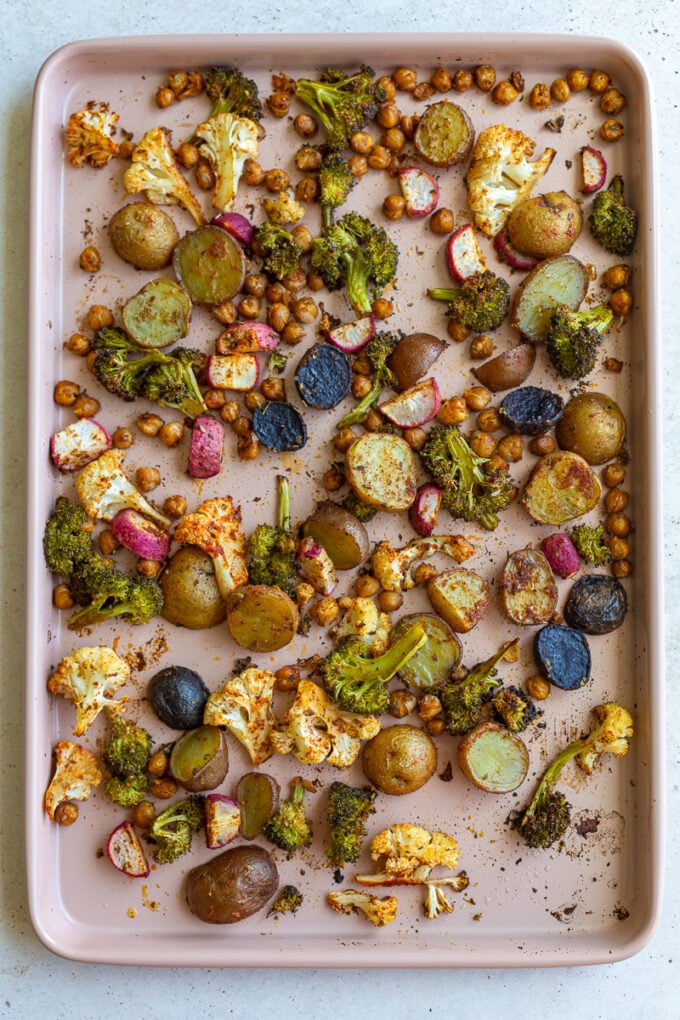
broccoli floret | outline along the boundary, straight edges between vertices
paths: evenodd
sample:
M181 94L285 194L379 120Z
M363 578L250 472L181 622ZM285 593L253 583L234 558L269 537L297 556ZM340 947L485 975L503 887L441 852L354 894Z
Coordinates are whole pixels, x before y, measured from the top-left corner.
M628 743L633 734L633 720L628 711L615 703L609 702L592 709L598 722L586 737L572 742L555 757L545 771L530 803L517 823L527 844L535 848L547 848L564 834L570 822L571 806L561 792L554 789L565 766L572 758L576 758L581 768L589 775L598 756L604 753L610 753L616 757L624 756L628 750Z
M462 282L459 288L432 288L427 292L431 298L448 302L447 316L451 322L463 324L470 329L480 333L491 331L499 327L507 315L510 304L510 289L507 282L488 269L471 275Z
M88 560L93 554L91 535L91 521L82 507L64 497L59 497L46 524L43 537L43 550L47 566L51 573L67 578L78 565Z
M191 419L196 418L207 409L195 374L200 371L205 361L203 354L197 350L184 347L177 347L167 356L168 360L164 363L151 368L145 378L142 396L164 407L174 408Z
M507 470L501 468L491 471L484 470L488 460L476 455L456 425L436 425L429 432L426 440L419 453L423 465L443 492L442 504L454 518L459 518L469 521L477 521L488 530L494 530L498 523L498 513L507 507L514 497L514 490Z
M345 202L357 179L350 171L349 163L341 153L336 151L330 151L325 154L318 172L319 192L319 199L322 211L322 223L325 231L333 225L333 211Z
M374 296L378 296L383 287L393 279L396 274L398 263L398 250L383 228L374 224L366 217L350 211L335 224L315 239L310 256L310 267L320 274L326 286L332 290L345 285L350 303L357 314L368 315L371 311L371 298L369 294L369 286L373 289Z
M295 240L292 234L283 227L270 221L267 221L255 230L254 235L255 244L262 261L262 268L269 276L280 281L297 269L302 255L302 250Z
M263 524L256 527L245 544L248 557L248 576L251 583L278 587L291 597L295 596L295 590L298 580L295 569L296 542L291 530L290 511L290 488L286 476L278 475L277 480L277 522L275 526Z
M312 109L325 128L329 147L338 148L347 146L352 135L363 128L367 121L375 116L380 105L385 99L385 90L374 82L374 70L366 65L362 65L357 73L350 75L330 67L321 75L319 81L303 78L296 81L295 96Z
M607 190L598 192L594 199L591 213L588 221L592 235L597 242L608 251L624 257L632 252L635 242L638 226L638 217L636 212L624 203L624 182L621 175L615 175Z
M365 836L365 825L369 816L375 813L376 790L369 786L356 788L336 780L330 787L326 812L329 826L329 834L326 846L327 857L334 866L341 867L348 862L354 864L358 859Z
M311 845L312 839L312 830L304 812L304 800L305 788L301 780L292 780L290 797L282 802L275 813L267 821L262 831L265 837L276 846L288 853L292 854L301 848Z
M383 389L387 386L393 386L397 379L387 363L389 358L404 335L401 331L388 332L383 331L376 334L369 342L362 352L366 357L371 367L373 380L370 390L357 404L352 411L348 412L337 424L338 429L349 427L364 421L371 409L379 400ZM360 519L369 520L369 516ZM351 507L347 507L354 513Z
M606 536L602 524L594 527L585 524L575 525L571 532L571 538L579 556L586 562L598 566L602 566L611 562L612 554L606 543Z
M214 103L211 116L220 113L230 113L256 121L260 121L262 117L262 108L257 85L254 80L246 78L238 69L222 66L218 66L210 69L204 76L204 88L208 98Z
M371 506L359 499L354 492L349 492L342 500L342 506L355 516L361 523L368 523L374 518L378 511L377 508Z
M378 715L385 711L389 702L388 682L422 646L427 641L427 635L420 624L414 624L379 656L374 656L370 645L358 638L352 637L346 638L322 662L320 670L326 689L342 710L355 713Z
M135 806L145 799L149 788L149 778L144 772L122 778L117 776L110 777L105 786L108 797L115 803L127 809Z
M158 864L171 863L191 848L193 834L203 826L205 821L204 802L202 796L190 796L172 804L157 816L145 837L146 841L154 845L154 859Z
M84 608L72 615L68 622L69 629L78 629L97 624L117 616L123 616L134 624L146 624L163 609L163 595L159 584L152 578L130 577L111 565L105 558L93 555L91 559L78 565L71 576L70 584L72 592L79 603L86 603Z
M499 719L511 732L516 733L524 731L527 727L540 713L532 699L514 686L510 685L497 690L490 701L494 713Z
M612 309L604 304L583 312L570 310L567 306L560 304L552 312L549 329L546 338L546 350L553 365L559 374L564 378L580 379L588 375L594 367L599 346L603 337L612 326L614 315Z
M299 889L292 885L285 885L281 890L276 899L268 911L267 916L278 914L291 913L295 914L303 902L303 896Z
M443 707L446 730L453 735L461 735L467 732L482 719L482 708L491 693L501 685L496 676L498 663L503 659L509 648L518 644L516 639L504 644L496 654L487 660L476 665L465 678L457 681L450 680L437 692Z
M110 732L107 744L102 756L104 762L111 773L115 776L122 778L133 776L145 772L152 751L152 740L148 731L123 717L118 713L109 712Z

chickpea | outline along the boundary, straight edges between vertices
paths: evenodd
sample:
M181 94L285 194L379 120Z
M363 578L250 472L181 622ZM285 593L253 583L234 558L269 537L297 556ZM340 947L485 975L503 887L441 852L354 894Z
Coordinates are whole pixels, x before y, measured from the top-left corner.
M602 123L600 130L600 135L603 140L609 142L613 142L619 140L624 135L624 128L622 123L614 119L607 119Z
M239 437L245 437L252 431L252 421L247 415L240 415L231 420L231 426L233 433Z
M599 95L605 92L609 86L611 81L610 77L606 72L599 70L593 70L590 75L589 84L590 91L595 94Z
M280 281L279 281L269 284L265 293L265 297L268 302L273 303L282 302L286 294L286 289Z
M226 402L225 394L223 390L218 388L211 388L204 393L204 400L208 408L215 410L220 410Z
M155 578L161 571L162 564L157 561L143 558L138 558L136 565L137 573L141 576L147 578Z
M590 78L588 74L584 69L576 68L569 70L566 75L566 80L572 92L581 92L588 88L590 82Z
M522 436L518 434L511 434L502 438L498 444L498 452L508 463L515 463L521 460L524 452L524 442Z
M262 184L265 176L265 171L257 161L251 157L245 160L242 177L245 184L256 186Z
M399 152L404 147L406 140L405 136L400 127L394 127L386 131L382 139L383 146L392 152Z
M307 274L307 286L310 291L317 292L322 290L325 286L322 276L310 269Z
M84 357L90 353L91 347L90 341L87 337L80 333L73 333L65 343L66 349L77 356Z
M495 85L491 92L492 101L498 105L508 106L515 102L519 94L516 88L508 80L502 80Z
M571 95L571 91L566 79L558 78L551 83L550 90L550 94L552 99L557 102L564 103L568 101Z
M458 424L467 419L468 415L468 406L463 396L456 396L443 401L437 414L437 420L442 424Z
M238 314L234 302L230 300L226 300L217 305L212 306L210 310L215 319L222 324L229 325L235 322Z
M166 774L169 766L169 756L163 751L156 751L151 755L147 764L147 772L152 775L160 777Z
M471 448L478 456L486 458L490 457L495 451L497 446L497 442L494 436L490 433L479 430L475 430L468 436L468 442Z
M156 92L156 104L161 109L166 109L172 105L175 101L176 97L172 89L165 86L160 86Z
M87 324L90 329L96 332L100 329L112 326L114 321L113 315L110 309L103 305L97 304L90 307L87 314Z
M329 492L338 491L343 485L345 481L343 474L336 465L331 465L324 473L322 477L322 483L325 490Z
M187 169L191 169L195 168L199 161L200 157L200 153L198 147L188 142L183 142L178 148L175 153L175 157L180 164Z
M159 469L153 467L145 466L137 469L135 473L135 479L137 487L143 492L148 492L152 491L160 485L161 477Z
M473 338L470 344L469 354L472 359L477 360L483 360L489 357L493 354L495 347L493 339L487 335L482 334Z
M300 670L295 666L287 666L281 668L275 672L275 689L281 692L289 692L297 689L301 676Z
M608 88L600 97L599 105L602 111L607 114L612 115L620 113L626 105L626 98L617 88Z
M290 183L290 178L286 171L280 168L272 168L266 172L264 181L266 189L273 193L279 193L289 187Z
M400 91L411 92L415 89L417 82L417 75L415 70L405 67L399 67L392 73L391 77L396 89Z
M399 110L394 102L386 101L381 104L375 118L378 125L386 130L398 126L401 115Z
M615 577L622 579L631 576L633 573L633 566L630 560L626 559L613 561L611 569Z
M355 375L352 381L351 386L352 395L359 401L371 391L372 385L369 377L362 375Z
M544 83L537 83L532 88L529 95L529 103L532 108L538 110L544 110L550 106L551 100L550 88Z
M620 288L611 294L608 304L616 316L622 318L626 318L629 314L632 308L633 300L631 292L624 288Z
M269 376L261 383L261 393L268 401L282 401L286 399L285 384L283 379L279 377Z
M194 173L197 186L202 190L206 191L210 190L214 187L216 179L215 174L210 164L207 160L201 158L196 165Z
M254 412L266 402L266 399L262 392L255 390L251 390L244 395L244 403L248 411Z
M296 184L295 189L295 197L298 202L309 204L313 203L319 194L320 188L319 182L317 178L310 175L302 177Z
M442 704L439 698L433 694L424 694L418 699L417 708L419 717L426 721L438 717L442 712Z
M340 611L337 600L330 596L326 596L318 601L310 607L309 614L316 623L321 626L329 626L337 620Z
M282 281L286 289L290 291L296 292L302 289L306 284L306 275L303 269L298 268L287 275Z
M400 609L404 602L403 595L398 591L382 591L377 598L378 605L383 612L388 613L395 612Z
M296 153L295 158L295 162L298 169L304 171L318 169L321 164L322 158L321 154L318 149L312 146L302 146Z
M403 195L391 194L386 196L383 202L383 211L387 219L393 222L400 220L405 212L406 203Z
M391 152L382 145L376 145L368 156L367 159L368 166L373 169L382 170L388 169L391 163Z
M267 322L275 330L280 332L290 320L290 311L288 307L280 301L270 305L267 310Z
M403 437L408 444L410 448L416 451L420 450L424 445L427 438L427 432L420 427L416 426L414 427L406 428L403 432Z
M129 139L124 139L119 146L118 155L120 159L130 160L132 156L135 147L133 142Z
M503 423L499 413L497 409L492 407L487 407L480 411L476 420L477 428L485 432L494 432L501 428Z
M158 415L150 412L145 412L136 419L136 425L139 431L143 434L149 437L156 437L164 423L162 418Z
M192 97L200 93L203 87L203 77L197 72L188 72L180 70L176 70L169 74L167 84L171 88L177 99L183 99Z
M80 393L80 388L78 384L69 380L61 380L54 386L53 397L54 401L58 406L67 407L72 407L75 403Z
M239 409L237 401L231 400L226 402L220 410L219 414L221 420L228 424L231 423L239 417Z
M62 827L67 827L74 823L78 818L79 814L79 808L77 804L72 802L64 802L59 804L55 810L54 817L55 821Z
M178 495L171 495L164 500L163 509L164 514L174 520L178 520L187 512L187 502L184 496Z
M261 273L252 273L245 276L243 284L243 290L250 295L262 298L265 294L268 283L267 277Z
M603 274L603 282L606 287L611 290L616 290L623 287L627 287L631 280L632 275L632 271L630 266L626 264L619 264L608 267Z
M164 424L159 431L159 437L166 447L173 448L180 444L184 436L185 427L183 421L176 420Z
M147 800L143 800L132 808L130 817L133 824L142 829L147 829L152 826L156 818L156 812L153 803Z
M380 77L377 81L377 85L385 91L385 98L388 100L394 99L396 92L396 86L391 77L385 75Z
M454 90L460 93L467 91L474 83L474 76L469 70L459 69L454 73L452 82Z
M474 69L474 80L477 87L484 92L490 92L494 85L496 80L496 73L494 68L489 65L480 65Z
M606 357L603 362L603 366L605 370L614 373L619 373L622 371L624 363L620 360L612 357Z
M361 177L367 173L369 167L367 158L363 155L356 154L358 155L351 156L348 162L349 170L353 177Z
M75 601L68 587L65 583L58 583L53 590L53 604L55 608L60 610L69 609L75 605Z
M294 128L298 135L303 138L310 138L314 136L318 129L318 124L314 117L306 113L301 113L296 116L293 121Z
M429 220L429 225L432 232L436 235L445 235L451 233L454 227L454 215L450 208L443 207L435 211L431 216Z
M366 431L372 432L379 431L385 425L386 419L377 409L371 408L363 424Z
M508 473L508 463L498 452L494 452L483 467L486 474L503 473Z
M105 556L110 556L120 547L120 543L113 533L112 529L106 529L101 531L97 538L98 547L101 553Z
M399 126L406 140L411 140L414 136L418 121L418 117L411 114L403 114L400 119Z
M294 322L289 322L284 328L281 333L281 337L283 342L292 346L296 345L304 339L305 335L304 327L300 323Z
M456 342L461 342L468 338L471 331L468 327L461 323L455 322L449 322L447 326L447 332L450 338Z
M608 533L619 538L626 538L630 533L632 529L632 525L628 516L624 512L617 511L608 515L605 524Z
M537 700L545 700L550 694L550 683L546 678L541 675L536 675L529 678L526 683L527 690L530 696Z
M389 299L382 297L371 301L371 311L375 320L383 320L389 318L393 313L393 304Z
M614 560L626 559L629 558L631 550L631 544L624 538L614 535L609 538L606 543Z
M430 735L434 737L442 734L446 727L445 721L441 716L427 721L425 727Z
M442 66L436 68L430 77L430 83L436 90L443 93L449 91L452 86L452 78L450 73Z
M613 463L606 466L603 472L602 478L604 483L607 488L612 488L620 486L623 482L625 478L625 469L623 465L619 463Z
M368 131L363 130L354 133L351 137L349 143L353 152L360 155L366 155L371 152L374 145L374 139Z
M73 413L79 418L93 418L99 411L101 407L100 401L96 398L90 396L86 393L82 391L77 397L72 406Z
M304 254L308 253L311 249L314 242L314 238L309 228L302 224L298 224L291 229L291 234L303 253Z
M492 396L491 392L484 386L479 385L466 389L464 392L465 401L468 407L472 410L478 411L483 409L491 402Z
M237 453L239 460L246 462L257 459L260 453L260 443L259 439L255 433L251 431L248 435L239 438L237 444Z
M79 258L79 265L84 271L92 273L98 272L101 268L102 263L101 256L97 248L92 245L88 245L81 252Z
M431 98L435 93L435 88L430 82L426 81L418 82L412 93L413 98L417 101L423 101Z
M428 563L420 563L414 570L412 575L416 585L418 586L427 584L432 578L436 576L438 572L436 567Z
M175 780L169 777L155 778L150 782L149 791L155 797L162 800L172 798L177 793L178 785Z
M345 453L352 443L357 437L352 428L348 427L344 427L333 435L332 442L334 449L340 453Z
M378 594L381 586L376 577L371 574L362 574L356 580L354 584L354 588L356 596L362 598L370 598Z
M607 492L604 500L607 511L611 514L620 512L626 509L629 503L629 494L625 491L615 486Z
M278 118L282 118L287 115L290 109L291 99L289 93L281 91L277 91L268 96L266 102L268 108L272 115Z
M312 297L306 296L295 301L292 311L295 318L298 322L305 324L312 323L318 316L318 306Z
M533 438L529 444L529 449L531 453L537 456L542 456L554 452L556 446L555 441L552 436L545 434Z
M389 702L387 711L393 718L404 718L413 712L417 704L417 699L413 693L404 688L401 688L390 692Z
M255 320L259 318L261 311L261 298L247 294L240 299L237 306L239 315L243 318L249 320Z

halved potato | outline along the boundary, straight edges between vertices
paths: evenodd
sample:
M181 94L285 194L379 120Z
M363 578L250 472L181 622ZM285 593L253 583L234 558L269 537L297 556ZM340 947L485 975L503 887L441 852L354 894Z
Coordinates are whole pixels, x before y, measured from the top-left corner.
M529 764L529 755L526 746L522 740L503 726L492 721L486 721L480 723L463 736L458 747L458 763L465 776L478 788L490 793L508 793L518 788L527 775Z
M512 553L508 556L501 575L500 590L503 609L507 617L517 625L528 626L547 623L554 613L558 595L557 586L546 556L539 550L527 548Z
M203 725L182 735L175 744L170 757L169 768L171 776L185 789L193 794L214 789L224 781L228 770L228 754L225 733L217 726Z
M233 639L241 646L253 652L270 652L285 646L293 639L299 625L299 611L293 600L280 589L272 586L247 584L238 588L231 594L227 606L227 623Z
M602 494L600 482L586 461L580 455L567 451L556 451L541 458L533 469L520 501L532 518L541 523L559 526L588 512L596 506Z
M311 516L303 524L303 536L310 536L320 543L331 558L336 569L344 570L353 568L361 564L367 557L370 549L368 535L364 526L355 516L343 507L331 501L325 501L319 505Z
M568 252L582 231L583 216L580 204L564 191L546 193L526 199L513 209L507 221L506 228L510 242L520 253L542 259L559 256Z
M443 572L432 579L427 585L427 593L432 606L455 633L465 633L474 628L483 617L489 603L489 591L487 583L480 575L466 568L459 567Z
M407 390L414 386L424 377L436 360L447 348L447 343L434 335L422 332L416 332L403 337L397 345L394 351L387 360L387 364L396 377L397 389L401 391Z
M345 467L347 481L357 497L367 505L389 512L398 512L409 508L415 499L417 488L417 469L414 454L406 441L399 436L383 433L368 432L352 442L346 454Z
M519 387L525 382L534 367L536 356L536 348L533 343L525 342L517 345L485 362L472 371L481 384L494 392L512 389Z
M562 304L575 311L579 308L587 292L589 280L585 266L573 256L566 255L544 260L529 273L520 286L513 304L511 321L520 331L525 338L536 343L545 341L553 308L558 304Z
M458 105L447 100L442 100L427 107L419 119L413 139L416 150L428 163L440 167L447 167L462 162L470 152L474 141L474 129L468 114Z

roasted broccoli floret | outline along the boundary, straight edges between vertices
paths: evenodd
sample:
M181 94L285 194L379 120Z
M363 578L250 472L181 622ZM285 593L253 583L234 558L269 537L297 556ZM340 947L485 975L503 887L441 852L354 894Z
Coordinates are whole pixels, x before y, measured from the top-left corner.
M304 812L304 801L305 787L300 779L292 780L290 797L281 802L277 810L267 821L262 831L265 837L276 846L286 852L291 854L304 847L311 845L312 839L312 830Z
M329 834L326 846L326 853L332 865L340 868L347 862L353 863L358 860L365 836L365 827L368 817L375 813L376 790L369 786L358 788L350 786L340 781L336 781L330 786L326 811L329 827Z
M110 732L107 744L102 756L104 762L112 774L121 777L131 776L145 771L151 754L152 742L149 732L131 721L124 719L119 713L109 713Z
M372 384L370 389L354 408L338 422L337 428L341 429L363 422L371 409L379 400L383 389L387 386L393 386L396 381L394 374L387 363L389 358L404 335L401 331L380 331L372 338L362 352L367 358L372 370ZM359 516L352 507L348 507L355 515ZM364 520L370 520L370 517L359 517ZM361 513L366 512L357 506Z
M325 231L333 225L333 214L334 210L345 203L353 186L355 185L357 178L351 173L348 161L340 152L331 150L324 155L318 172L319 192L319 197L322 213L322 223Z
M78 565L88 560L93 554L91 535L92 526L89 518L82 507L64 497L59 497L46 524L43 539L43 550L47 566L51 573L67 578Z
M385 97L384 88L374 82L374 70L363 64L355 75L348 75L344 72L333 68L325 69L318 81L305 78L298 79L295 86L295 96L312 109L325 128L329 147L338 148L347 146L352 135L361 130L369 119L373 118Z
M564 378L580 379L588 375L594 367L597 354L602 338L612 326L614 319L613 310L606 305L600 305L586 311L573 311L561 303L552 312L549 329L546 338L546 350L553 365L559 374Z
M510 289L506 280L487 269L470 275L456 288L432 288L428 290L429 296L434 299L448 302L447 315L451 322L462 324L472 330L481 333L493 330L500 326L507 315L510 304Z
M368 288L372 288L374 296L378 296L384 286L392 280L396 274L398 263L398 249L381 226L375 225L367 217L349 211L336 223L315 239L310 256L310 267L322 277L328 289L333 290L345 285L350 303L357 314L368 315L371 311L371 298Z
M122 778L117 776L111 776L106 783L106 792L111 801L125 808L132 808L141 802L147 795L149 788L149 778L144 772Z
M254 231L254 238L257 250L262 260L262 267L265 273L277 280L282 280L297 269L302 255L302 250L295 240L292 234L283 227L270 221L267 221Z
M591 213L588 222L593 237L605 250L624 257L632 252L635 242L638 226L638 217L636 212L624 203L624 182L621 175L615 175L608 188L597 193L594 199Z
M512 500L514 492L507 470L499 469L491 471L484 470L489 461L477 455L455 425L435 425L429 432L426 440L419 453L423 465L443 492L442 504L453 517L469 521L477 521L488 530L494 530L498 523L498 513L507 507Z
M629 712L616 703L608 702L593 709L597 723L586 737L572 742L555 757L545 771L530 803L517 823L527 844L535 848L547 848L564 834L570 822L571 807L562 793L554 788L566 764L573 758L589 776L592 772L594 764L600 754L609 753L617 757L624 756L628 752L629 741L633 735L633 721Z
M204 87L206 94L213 104L212 115L220 113L230 113L256 121L261 120L263 111L256 82L244 76L238 69L225 66L217 66L210 69L204 76Z
M482 708L489 697L501 684L496 675L498 663L503 659L509 648L514 646L519 642L515 640L504 644L498 652L486 661L478 664L461 680L449 680L437 691L442 704L446 730L453 735L461 735L467 732L482 719Z
M525 694L516 687L509 685L496 690L491 700L491 706L494 713L505 726L512 732L516 733L524 731L527 727L540 713L531 697Z
M290 508L290 487L286 477L280 474L277 478L277 522L275 526L263 524L256 527L245 544L248 556L248 576L251 583L278 587L291 597L295 596L295 590L298 580L295 569L295 556L297 544L291 531Z
M154 844L153 858L158 864L171 863L190 849L194 832L198 831L204 824L205 818L203 797L199 796L190 796L174 803L157 815L145 838L149 843Z
M385 711L389 702L388 682L427 640L427 635L420 624L414 624L378 657L374 656L370 645L358 638L345 638L322 662L320 670L327 691L343 710L354 713L378 715Z
M162 610L164 600L160 585L152 578L130 577L112 566L102 557L93 556L90 560L79 564L71 575L70 584L71 590L79 603L86 602L85 606L70 617L68 623L69 629L78 629L97 624L116 616L125 616L128 621L134 624L146 624Z
M285 885L278 894L276 899L267 912L267 916L278 914L291 913L295 914L303 902L303 895L298 888L292 885Z
M369 505L364 502L351 490L342 500L342 506L356 517L361 523L368 523L375 517L378 511L375 507Z
M579 555L585 562L598 566L602 566L611 562L612 554L606 543L606 536L602 524L594 527L585 524L575 525L571 532L571 538Z

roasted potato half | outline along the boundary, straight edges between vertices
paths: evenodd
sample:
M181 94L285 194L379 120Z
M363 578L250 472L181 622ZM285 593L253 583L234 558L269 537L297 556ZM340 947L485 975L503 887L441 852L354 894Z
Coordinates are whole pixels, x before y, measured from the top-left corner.
M431 604L434 609L455 633L466 633L475 627L485 614L489 600L489 590L486 581L478 574L466 568L459 567L444 572L436 576L428 583L427 592Z
M547 623L554 613L558 596L557 586L546 556L539 550L527 548L512 553L508 556L501 575L500 586L501 599L504 613L513 622L522 626L529 626Z
M415 457L407 442L399 436L383 433L368 432L352 442L346 454L345 467L347 481L357 497L369 506L388 512L397 512L408 509L415 500L417 488L417 471Z
M541 523L559 526L590 511L597 505L602 493L600 482L584 458L568 451L558 451L542 457L533 469L520 501L532 518Z

